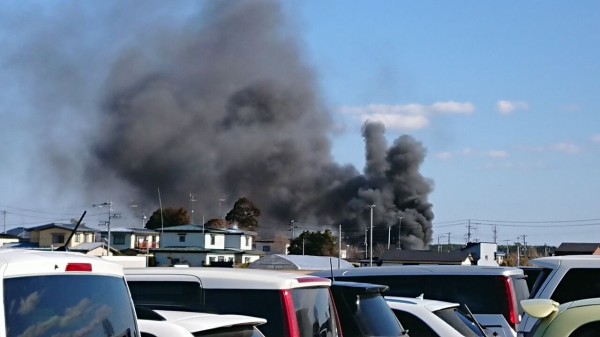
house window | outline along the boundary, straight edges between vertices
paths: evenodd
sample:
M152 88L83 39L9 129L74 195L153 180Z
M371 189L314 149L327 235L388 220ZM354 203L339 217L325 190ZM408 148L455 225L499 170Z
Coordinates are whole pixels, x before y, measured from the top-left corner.
M80 234L75 234L74 237L74 241L75 243L79 243L80 241Z
M224 261L224 256L218 256L218 261L220 262L224 262L225 260Z
M179 234L179 242L185 242L186 240L186 235L184 234Z
M211 263L212 263L216 261L216 258L213 256L209 257L210 264Z
M125 236L123 235L115 235L117 236L113 236L113 244L118 245L124 245L125 243Z
M211 245L215 245L216 241L216 235L212 234L210 236L210 243Z
M249 246L250 244L250 238L249 236L245 236L245 246Z
M262 247L262 251L265 252L269 252L271 251L271 247L268 245L266 245Z
M251 261L250 257L244 257L244 263L250 263Z
M53 244L64 243L65 239L64 233L59 233L61 234L54 233L56 234L52 234L52 242Z

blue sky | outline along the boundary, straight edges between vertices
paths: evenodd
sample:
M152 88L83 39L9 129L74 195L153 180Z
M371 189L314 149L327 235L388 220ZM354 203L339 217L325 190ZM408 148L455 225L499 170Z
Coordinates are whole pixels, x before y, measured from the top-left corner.
M345 1L295 0L283 2L286 17L297 31L303 56L315 71L320 92L335 122L332 154L336 162L363 168L365 154L361 126L365 120L384 122L389 144L403 134L411 135L428 150L420 172L433 181L434 189L429 197L435 216L433 242L440 241L465 242L468 223L472 226L472 236L481 241L491 241L496 227L498 243L522 241L524 236L529 244L557 244L568 241L596 241L600 226L600 181L597 174L600 160L600 2L579 0L576 4L560 1L458 1ZM79 81L56 83L54 90L75 90L79 108L93 108L106 75L98 65L112 63L115 51L142 35L138 29L154 23L157 30L193 13L199 2L148 3L142 16L128 17L108 7L59 0L52 5L33 1L0 4L0 42L7 47L0 51L0 114L3 120L1 139L4 145L0 189L0 211L8 210L10 224L21 214L18 222L33 223L22 213L52 207L58 191L66 194L67 186L46 188L50 177L35 170L44 164L44 148L34 141L39 136L61 138L90 134L96 120L65 112L59 116L65 128L39 131L49 120L33 118L32 110L62 105L46 90L42 106L30 102L27 97L37 96L37 74L18 62L23 59L37 62L31 68L44 66L45 56L32 57L38 45L28 45L25 37L43 35L46 26L36 26L37 21L57 23L54 28L62 34L57 53L63 62L52 71L62 71L75 64L87 70L73 72ZM80 143L67 143L64 148L84 160L88 155ZM69 212L78 218L82 206L71 202ZM107 202L106 194L97 194L93 202ZM68 14L69 21L52 19ZM34 133L17 132L35 127ZM136 7L135 0L123 6Z
M522 239L535 244L558 244L564 241L589 241L600 230L600 180L597 173L600 166L600 25L600 4L593 1L573 3L557 1L500 2L396 1L357 2L337 1L302 1L295 4L310 58L317 69L328 102L333 108L340 132L334 137L334 155L339 162L347 162L361 168L364 164L360 122L366 119L384 121L390 143L401 134L411 134L427 148L428 154L421 172L436 183L430 198L434 212L434 241L449 232L453 241L464 239L470 221L474 236L483 241L492 241L495 224L497 241Z

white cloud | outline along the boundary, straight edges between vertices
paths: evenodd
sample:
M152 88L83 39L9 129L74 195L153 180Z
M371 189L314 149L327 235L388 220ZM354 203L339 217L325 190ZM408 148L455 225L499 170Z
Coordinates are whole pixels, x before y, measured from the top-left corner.
M435 103L430 106L431 111L442 114L470 114L475 112L475 106L471 103L467 102L465 103L450 101L446 102L441 102Z
M528 103L524 102L516 101L510 101L502 100L497 102L497 110L501 113L499 114L507 115L512 114L514 111L519 110L528 109Z
M459 157L468 157L472 155L474 150L467 148L464 149L455 151L450 151L440 152L435 155L439 160L450 160Z
M435 157L441 160L449 160L453 158L454 156L454 154L452 152L448 151L444 152L437 153L435 156L437 156Z
M574 154L579 153L582 151L580 147L573 143L567 142L563 142L552 145L552 150L559 152L570 154Z
M593 136L592 137L591 139L593 141L591 142L598 143L600 144L600 134L598 134Z
M486 152L484 155L491 158L505 158L509 156L508 152L503 150L493 150Z
M362 122L369 120L382 122L386 127L394 129L401 129L416 130L426 128L430 123L431 116L445 114L470 114L475 111L475 107L472 103L448 101L449 102L438 102L431 105L414 104L398 105L372 104L365 106L348 106L339 108L341 113L352 116L358 119Z

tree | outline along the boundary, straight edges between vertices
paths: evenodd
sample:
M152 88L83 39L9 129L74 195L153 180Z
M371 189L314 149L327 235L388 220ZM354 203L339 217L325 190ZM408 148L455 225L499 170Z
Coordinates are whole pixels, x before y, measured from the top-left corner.
M337 256L338 253L334 236L330 230L326 230L322 234L320 231L312 232L305 231L299 236L291 241L290 246L288 249L290 255L304 255L327 256Z
M232 223L237 222L240 229L247 230L255 230L258 225L258 218L262 212L252 203L253 202L244 196L236 201L231 211L228 212L225 218L226 222Z
M187 210L183 208L166 208L162 209L162 218L161 215L161 209L159 208L153 213L146 223L145 228L152 229L158 229L162 228L164 222L164 227L169 227L182 225L189 224L191 220Z

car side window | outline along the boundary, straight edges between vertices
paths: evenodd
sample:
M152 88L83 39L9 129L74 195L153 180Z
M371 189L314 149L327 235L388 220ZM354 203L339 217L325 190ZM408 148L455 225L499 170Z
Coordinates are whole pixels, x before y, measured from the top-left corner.
M427 337L440 337L428 325L419 318L411 313L406 312L399 310L393 310L394 313L404 328L404 329L408 331L408 335L412 336Z
M600 321L596 321L594 322L588 323L578 328L572 333L567 337L594 337L598 336L598 331L600 331Z
M590 268L578 268L569 270L564 276L551 296L551 299L561 303L588 298L596 297L600 297L600 273L600 269Z

